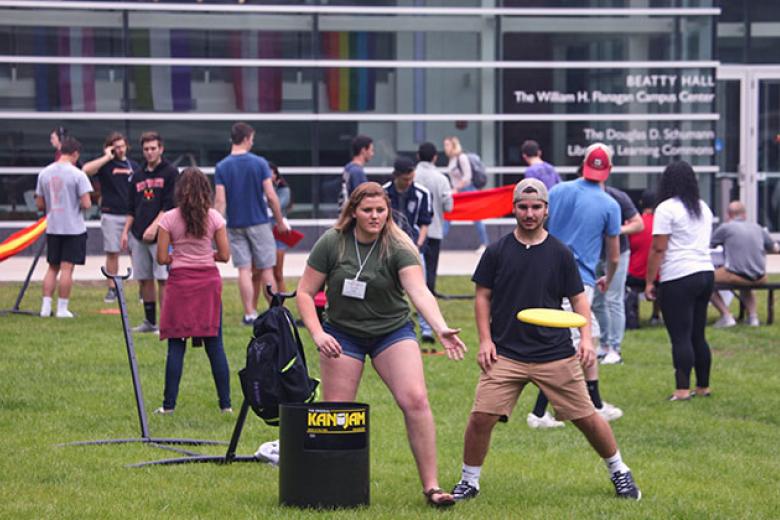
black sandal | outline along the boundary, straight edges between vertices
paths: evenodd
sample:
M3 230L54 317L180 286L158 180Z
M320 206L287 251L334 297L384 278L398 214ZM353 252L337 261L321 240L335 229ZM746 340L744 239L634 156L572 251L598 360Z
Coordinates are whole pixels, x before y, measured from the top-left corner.
M455 503L455 499L448 493L441 488L432 488L423 492L423 493L426 498L427 504L432 507L441 508L452 507ZM436 502L433 498L434 495L444 495L450 498L443 498L437 501Z

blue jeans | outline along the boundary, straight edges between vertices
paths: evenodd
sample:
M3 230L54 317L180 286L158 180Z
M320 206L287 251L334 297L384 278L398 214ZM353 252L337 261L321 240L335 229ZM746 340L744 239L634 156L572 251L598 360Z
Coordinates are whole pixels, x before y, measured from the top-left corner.
M218 395L220 409L231 408L229 369L223 346L221 321L218 336L204 338L206 352L211 365L211 369ZM168 341L163 408L170 410L175 409L183 368L183 363L186 345L186 338L169 338Z
M592 311L598 320L602 333L602 345L620 352L621 346L625 331L625 303L624 303L627 274L631 251L627 250L620 255L615 275L605 293L596 290L593 298Z
M433 336L432 328L425 319L418 309L417 313L419 322L420 330L422 336ZM421 252L420 256L422 264L423 273L425 276L426 270L426 262L425 257Z
M486 227L482 221L474 221L474 225L477 231L479 239L480 245L486 246L490 244L486 228ZM461 190L461 192L470 192L477 191L476 187L472 184L470 184Z

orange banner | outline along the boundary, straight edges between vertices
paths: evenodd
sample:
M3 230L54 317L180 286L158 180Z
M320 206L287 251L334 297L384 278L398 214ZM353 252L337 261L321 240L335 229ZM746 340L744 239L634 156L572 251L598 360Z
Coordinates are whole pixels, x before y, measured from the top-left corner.
M23 250L35 242L46 229L46 217L43 217L35 223L7 237L0 245L0 261L3 261Z
M458 193L454 195L454 206L452 211L444 214L445 220L456 221L472 221L504 217L512 212L512 203L514 184L497 188L470 192Z

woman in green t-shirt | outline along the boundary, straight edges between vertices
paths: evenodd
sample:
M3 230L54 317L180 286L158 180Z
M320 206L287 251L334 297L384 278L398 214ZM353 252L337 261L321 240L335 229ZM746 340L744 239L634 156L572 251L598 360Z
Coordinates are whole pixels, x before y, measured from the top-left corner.
M433 296L427 288L416 247L392 220L389 200L379 183L367 182L355 189L342 210L336 224L319 239L311 252L297 290L297 303L301 316L319 351L324 401L354 401L367 355L371 356L374 367L390 390L404 415L412 450L428 502L436 507L454 504L452 496L439 488L437 473L435 427L427 395L421 356L404 292L433 328L451 359L462 360L466 347L458 336L459 329L448 328ZM324 325L319 323L313 297L325 285L328 304Z

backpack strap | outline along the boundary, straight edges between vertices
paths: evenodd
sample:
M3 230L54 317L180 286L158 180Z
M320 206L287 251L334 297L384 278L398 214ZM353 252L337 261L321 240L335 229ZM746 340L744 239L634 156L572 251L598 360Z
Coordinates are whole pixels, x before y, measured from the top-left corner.
M297 326L295 325L294 318L289 310L285 307L281 307L284 313L287 323L288 327L292 328L294 335L298 351L302 359L304 366L308 367L305 354L302 343Z

